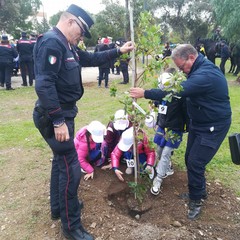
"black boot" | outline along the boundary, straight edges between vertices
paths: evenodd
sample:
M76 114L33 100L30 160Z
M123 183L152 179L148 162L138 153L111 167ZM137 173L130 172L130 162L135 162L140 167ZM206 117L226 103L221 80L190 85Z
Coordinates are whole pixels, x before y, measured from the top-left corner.
M199 216L201 212L202 202L201 200L189 200L188 208L189 206L188 215L188 219L193 220L197 219Z
M65 238L73 240L94 240L94 237L90 234L84 229L82 227L78 229L72 230L71 231L67 229L64 229L62 226L62 232Z
M190 193L187 192L179 194L179 198L185 200L189 200L189 194ZM208 196L207 192L206 192L202 194L201 200L203 201L207 199L208 197Z

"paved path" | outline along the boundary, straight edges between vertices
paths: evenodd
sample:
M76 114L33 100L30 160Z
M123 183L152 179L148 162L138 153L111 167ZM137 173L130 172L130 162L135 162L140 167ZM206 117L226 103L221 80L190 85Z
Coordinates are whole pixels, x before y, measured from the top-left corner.
M97 84L98 68L99 67L85 67L83 68L82 69L82 75L83 83L92 82L96 82ZM20 88L22 83L22 79L19 72L18 76L13 76L12 79L12 87L15 88ZM110 82L111 80L115 80L117 79L122 80L122 74L118 75L115 75L110 73L109 78ZM2 89L6 89L4 88L0 88L0 90Z

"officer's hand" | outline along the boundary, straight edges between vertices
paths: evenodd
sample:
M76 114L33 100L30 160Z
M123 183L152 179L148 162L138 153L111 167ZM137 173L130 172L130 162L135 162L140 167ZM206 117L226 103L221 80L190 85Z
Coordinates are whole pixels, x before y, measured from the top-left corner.
M123 173L119 170L117 170L119 169L115 170L115 173L119 180L123 182L124 180L123 176L122 178Z
M84 180L93 179L94 173L94 172L86 174L85 173Z
M144 94L145 90L141 88L131 88L129 92L131 97L136 98L140 98L144 97Z
M68 128L65 122L61 127L55 128L54 129L55 137L57 141L61 142L68 141L70 138Z
M125 53L127 53L133 50L134 48L134 43L131 41L126 42L121 48L120 46L120 52L124 54Z

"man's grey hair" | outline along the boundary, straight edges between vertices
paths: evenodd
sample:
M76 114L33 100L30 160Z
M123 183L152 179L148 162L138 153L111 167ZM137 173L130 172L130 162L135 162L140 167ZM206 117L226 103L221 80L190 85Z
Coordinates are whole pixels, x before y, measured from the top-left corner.
M198 53L196 49L190 44L181 44L179 45L175 48L173 50L171 56L173 60L180 58L186 60L189 58L189 55L193 55L197 57Z

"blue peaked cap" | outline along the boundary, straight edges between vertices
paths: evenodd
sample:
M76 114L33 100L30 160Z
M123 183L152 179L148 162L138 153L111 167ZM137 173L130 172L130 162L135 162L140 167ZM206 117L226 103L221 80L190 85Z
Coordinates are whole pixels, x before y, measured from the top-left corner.
M94 23L92 19L85 10L84 10L78 6L74 4L71 4L67 10L65 11L68 12L75 16L83 23L84 29L86 32L85 36L88 38L92 38L91 37L90 31L89 33L90 28Z
M4 41L8 41L8 36L6 35L2 35L1 40Z

